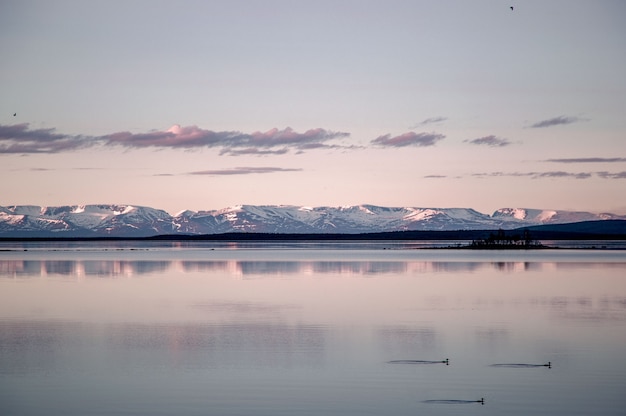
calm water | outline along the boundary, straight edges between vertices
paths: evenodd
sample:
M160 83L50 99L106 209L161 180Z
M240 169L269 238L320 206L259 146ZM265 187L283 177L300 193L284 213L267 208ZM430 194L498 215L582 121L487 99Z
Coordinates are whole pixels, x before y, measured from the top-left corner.
M0 247L0 415L419 415L625 415L626 405L626 250L564 250L516 251L414 250L424 243L351 243L221 244L121 243L30 244L26 246L4 243Z

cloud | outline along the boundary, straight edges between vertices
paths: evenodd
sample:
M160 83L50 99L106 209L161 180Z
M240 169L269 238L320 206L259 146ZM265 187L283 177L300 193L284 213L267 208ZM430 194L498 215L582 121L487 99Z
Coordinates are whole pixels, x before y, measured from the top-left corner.
M212 176L229 175L237 175L258 174L269 173L302 171L302 169L296 168L289 168L267 167L238 167L230 169L212 170L198 171L187 173L190 175L208 175Z
M220 155L240 156L241 155L255 155L259 156L264 155L280 155L285 154L289 152L288 148L284 147L276 150L266 149L262 150L257 148L249 148L239 149L225 148L220 151Z
M566 178L585 179L590 178L593 174L586 172L574 173L559 171L553 171L549 172L534 173L533 178L541 178L545 177L552 178Z
M283 154L291 150L302 152L307 150L323 148L350 148L330 142L349 137L350 133L330 131L322 128L311 129L301 133L297 132L290 128L280 130L275 128L265 132L246 133L235 131L223 131L219 132L202 129L196 126L183 127L176 125L165 131L153 131L145 133L118 132L101 136L73 136L55 133L55 129L30 130L28 124L19 124L15 125L0 125L0 153L56 153L84 148L96 145L107 146L119 146L129 148L163 148L180 149L221 148L221 154L235 155L252 154Z
M421 126L429 124L439 123L448 120L448 118L439 116L437 117L428 118L416 124L412 127L410 128L415 128Z
M567 163L607 163L626 162L626 158L608 158L592 157L587 158L571 158L549 159L545 160L546 162Z
M39 172L62 171L85 171L100 170L104 170L104 168L92 167L73 167L53 168L35 167L30 168L15 168L10 171L22 171Z
M372 144L387 147L397 147L418 146L422 147L433 146L439 141L445 138L446 135L434 133L420 133L408 132L398 136L393 137L389 134L381 136L371 141Z
M576 172L554 171L547 171L545 172L511 172L507 173L503 172L479 173L476 173L471 176L478 177L528 177L532 179L551 178L562 178L585 179L591 178L595 175L601 178L618 179L626 178L626 172L613 173L607 172Z
M276 149L261 149L252 147L240 149L234 148L224 148L220 151L220 155L238 156L243 155L256 155L260 156L267 155L280 155L288 153L290 151L289 147L284 147ZM309 150L326 149L352 150L362 148L362 146L329 144L319 143L309 143L300 145L294 148L297 155Z
M447 176L445 175L436 175L432 174L434 175L427 175L422 178L430 179L434 179L447 178Z
M284 153L284 149L291 148L300 150L318 147L323 147L326 142L342 138L349 137L349 133L329 131L321 128L311 129L303 133L299 133L290 128L280 130L275 128L265 132L256 132L249 134L236 131L229 131L217 132L201 129L196 126L183 127L176 125L165 131L159 131L142 134L133 134L129 132L114 133L100 138L108 144L118 145L135 148L156 147L181 148L222 147L222 154L249 154L256 149L271 149L280 148L268 153Z
M54 128L30 130L28 123L12 125L0 125L0 153L9 154L40 153L57 153L75 150L87 147L93 144L88 138L81 136L74 136L55 133Z
M604 171L602 172L596 172L597 175L602 178L611 179L626 179L626 171L625 171L614 173Z
M491 136L487 136L470 140L463 140L471 144L478 145L485 145L491 147L502 147L510 145L511 143L509 140L502 138L497 137L493 135L489 135Z
M586 121L578 117L559 116L553 118L540 121L535 123L530 126L532 128L543 128L550 127L558 125L563 125L570 124L581 121Z

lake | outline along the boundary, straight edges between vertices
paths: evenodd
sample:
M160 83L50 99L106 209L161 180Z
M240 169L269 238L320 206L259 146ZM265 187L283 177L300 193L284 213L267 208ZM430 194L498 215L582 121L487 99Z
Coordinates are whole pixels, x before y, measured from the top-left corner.
M246 243L124 242L0 243L0 415L417 415L625 415L626 403L626 250L581 249L498 251L446 250L431 249L442 242L292 242Z

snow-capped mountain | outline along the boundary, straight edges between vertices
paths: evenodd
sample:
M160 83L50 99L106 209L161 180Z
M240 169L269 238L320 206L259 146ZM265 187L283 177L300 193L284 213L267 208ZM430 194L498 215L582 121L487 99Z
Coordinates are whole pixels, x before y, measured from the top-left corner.
M213 211L185 211L173 216L162 210L147 207L128 205L76 205L59 207L15 206L0 207L0 237L141 237L166 234L218 234L230 232L286 233L344 233L348 234L416 230L443 230L511 229L524 226L568 223L593 220L626 219L626 217L612 214L596 214L584 212L512 208L503 208L490 215L467 208L444 208L384 207L368 205L333 207L266 206L244 205Z
M596 214L587 212L575 211L562 211L548 210L530 209L508 208L503 208L496 211L492 216L494 218L512 218L526 222L533 222L539 224L556 224L613 219L622 219L625 217L606 213Z
M56 236L60 237L91 236L139 237L161 234L170 234L175 232L171 215L164 211L151 208L126 205L77 205L54 207L22 206L0 207L0 236Z

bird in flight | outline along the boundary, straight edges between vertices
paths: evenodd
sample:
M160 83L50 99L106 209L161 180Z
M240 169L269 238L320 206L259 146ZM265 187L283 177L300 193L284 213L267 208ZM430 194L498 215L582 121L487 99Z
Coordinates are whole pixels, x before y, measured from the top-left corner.
M510 6L510 9L513 10L514 10L514 6Z
M13 115L15 118L16 114L16 113L14 113Z

